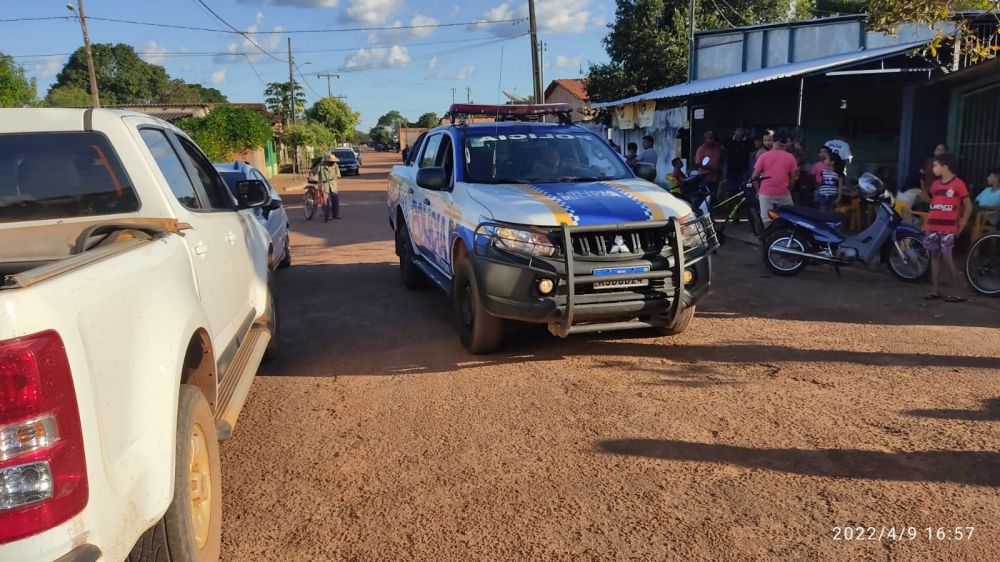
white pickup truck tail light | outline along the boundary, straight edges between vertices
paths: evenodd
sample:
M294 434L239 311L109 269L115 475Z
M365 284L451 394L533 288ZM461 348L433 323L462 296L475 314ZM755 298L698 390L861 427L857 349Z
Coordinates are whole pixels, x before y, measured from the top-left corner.
M86 506L89 495L81 426L74 384L63 342L55 331L48 331L0 343L0 544L29 536L54 527L76 515Z

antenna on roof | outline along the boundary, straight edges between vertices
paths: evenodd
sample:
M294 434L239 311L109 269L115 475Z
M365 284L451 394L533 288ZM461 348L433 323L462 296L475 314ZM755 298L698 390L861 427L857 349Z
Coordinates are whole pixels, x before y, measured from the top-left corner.
M502 91L502 75L503 65L504 45L501 43L500 66L498 84L498 89L497 104L495 122L495 130L492 155L492 168L491 179L492 183L496 183L498 137L500 114L500 98Z

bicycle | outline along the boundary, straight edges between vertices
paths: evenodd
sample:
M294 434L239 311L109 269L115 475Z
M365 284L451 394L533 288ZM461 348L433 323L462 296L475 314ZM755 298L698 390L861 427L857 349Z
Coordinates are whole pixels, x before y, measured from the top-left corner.
M756 193L753 187L753 182L768 178L760 177L747 182L740 190L711 208L710 213L717 215L717 211L729 205L729 210L721 224L715 221L715 231L720 244L725 242L725 230L728 225L739 221L741 212L745 213L748 222L755 237L759 238L764 229L760 216Z
M315 214L318 207L323 209L324 222L328 222L332 217L332 210L327 200L325 193L314 185L310 184L306 188L303 201L303 211L306 220L311 220Z
M969 250L965 263L965 272L968 282L977 293L988 296L995 296L1000 295L1000 233L990 233L977 240Z

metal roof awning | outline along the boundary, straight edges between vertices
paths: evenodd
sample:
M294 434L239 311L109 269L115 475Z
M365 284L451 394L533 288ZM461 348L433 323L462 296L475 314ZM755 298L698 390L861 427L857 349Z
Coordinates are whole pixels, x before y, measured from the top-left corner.
M724 76L710 78L672 86L647 93L611 102L593 103L591 107L597 109L612 107L643 101L681 98L723 90L753 85L781 79L797 77L822 71L874 61L907 52L925 46L926 42L921 41L847 53Z

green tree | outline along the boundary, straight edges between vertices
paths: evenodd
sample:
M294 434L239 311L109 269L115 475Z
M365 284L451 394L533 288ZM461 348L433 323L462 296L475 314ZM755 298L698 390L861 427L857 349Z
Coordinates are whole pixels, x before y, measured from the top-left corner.
M170 81L166 72L162 66L148 63L139 57L132 46L121 43L117 44L93 44L92 49L98 90L102 104L112 105L119 104L146 104L155 102L168 88ZM89 79L85 52L82 46L72 54L50 90L70 86L89 92Z
M433 112L428 112L421 115L416 122L416 126L422 128L428 128L428 129L436 127L441 122L437 114Z
M363 131L359 130L355 130L355 141L360 144L371 145L373 141L370 135Z
M44 101L45 105L51 107L91 107L91 100L89 90L85 90L75 86L68 86L55 87L50 89Z
M611 62L589 66L587 80L587 92L593 101L608 101L650 91L685 81L687 77L687 49L689 3L685 0L616 0L616 20L608 25L609 31L603 42ZM721 4L726 10L720 10L712 0L697 0L695 12L696 29L721 29L734 26L785 21L789 19L789 0L729 0ZM813 4L812 0L799 0L792 18L810 17Z
M353 141L355 128L360 118L360 113L353 111L347 103L340 99L329 97L323 97L305 111L305 117L309 120L323 125L333 134L337 142Z
M196 103L225 103L229 100L218 89L205 87L199 84L190 84L181 79L171 79L168 84L166 90L157 98L157 103L191 104Z
M267 119L252 109L229 105L221 105L211 110L204 118L188 118L178 121L177 125L191 136L213 161L227 161L233 154L262 147L272 135L271 126Z
M303 121L290 126L287 130L286 137L287 142L292 146L301 147L309 146L321 149L324 151L329 147L333 146L337 142L334 134L322 124L314 121Z
M398 134L398 131L401 126L406 126L410 123L398 110L391 110L379 117L375 126L369 132L373 142L380 144L387 144L391 143L394 136Z
M11 56L0 53L0 107L22 107L31 105L36 101L37 89L36 80L27 78L24 68L16 63Z
M284 120L288 118L292 95L292 88L289 82L273 82L268 84L264 92L265 99L265 103L269 110L278 115ZM296 82L294 85L294 92L296 116L304 109L306 99L302 85Z

